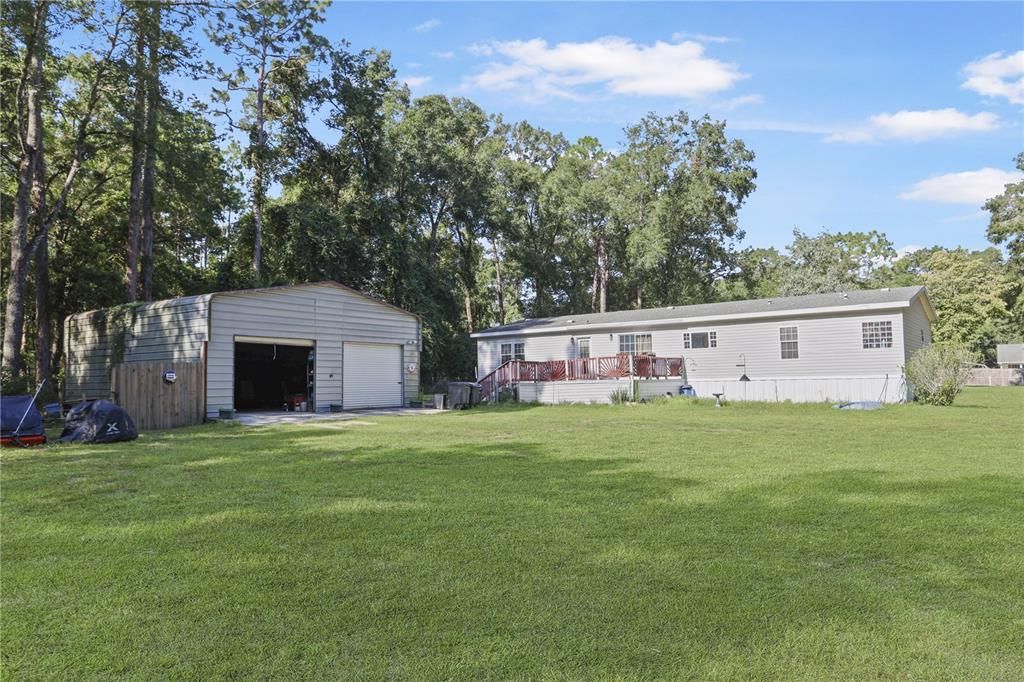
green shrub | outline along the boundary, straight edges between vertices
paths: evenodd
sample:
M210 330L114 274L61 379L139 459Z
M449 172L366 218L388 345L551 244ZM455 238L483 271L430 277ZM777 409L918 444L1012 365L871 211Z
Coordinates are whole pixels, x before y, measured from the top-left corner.
M611 403L616 405L627 404L633 402L632 396L630 391L624 389L620 390L617 390L611 393L610 396Z
M906 367L906 376L912 387L916 401L932 405L951 405L956 397L967 383L970 371L974 363L974 355L967 347L954 344L935 344L914 352Z
M27 376L23 374L15 378L7 366L4 366L0 368L0 392L4 395L14 395L18 394L31 393L33 389Z

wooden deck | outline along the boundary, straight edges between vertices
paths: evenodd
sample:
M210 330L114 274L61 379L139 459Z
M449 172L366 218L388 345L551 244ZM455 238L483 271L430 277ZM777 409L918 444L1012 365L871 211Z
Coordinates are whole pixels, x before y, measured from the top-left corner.
M612 356L543 361L510 360L480 380L482 401L494 400L502 389L523 382L586 381L629 378L658 379L683 376L683 357L660 357L652 355L638 355L621 354Z

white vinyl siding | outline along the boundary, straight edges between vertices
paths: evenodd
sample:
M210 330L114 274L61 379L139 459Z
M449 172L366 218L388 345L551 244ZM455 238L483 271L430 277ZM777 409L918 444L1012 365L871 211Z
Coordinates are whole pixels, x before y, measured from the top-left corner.
M806 402L876 400L893 404L905 399L906 395L898 382L889 381L882 377L867 378L805 379L771 379L740 382L735 378L727 380L669 380L646 381L615 380L523 383L518 386L520 401L551 404L564 403L611 403L614 392L631 392L631 384L635 383L640 399L648 399L667 394L678 395L680 386L689 384L699 397L710 398L716 393L722 393L727 401Z
M526 402L536 402L548 404L567 403L610 404L614 393L632 393L632 382L627 379L613 380L553 382L523 383L519 385L519 400ZM678 395L679 389L685 382L678 380L639 382L638 391L640 399L645 400L667 394Z
M909 361L910 357L915 351L930 345L932 340L931 333L931 325L923 304L920 299L913 301L910 308L905 311L903 315L905 360Z
M344 410L380 407L395 407L403 405L402 382L402 347L398 345L345 342L344 347L343 398L342 403Z
M782 327L779 329L780 339L780 356L782 360L791 359L799 359L798 328L794 326L789 327Z
M642 328L633 333L651 334L651 350L656 356L687 357L687 376L692 379L737 379L738 354L745 353L748 373L752 380L763 378L811 378L888 377L898 384L905 361L903 346L903 314L900 309L887 312L833 314L786 318L716 323L716 350L683 349L683 330L678 327L648 330ZM557 360L575 357L574 333L528 335L525 339L525 359L529 361ZM862 322L887 320L892 324L894 342L891 348L866 350L862 348ZM508 337L478 338L478 376L482 378L498 366L500 342L509 342ZM619 333L594 326L586 330L591 340L591 356L612 356L619 352ZM781 359L779 328L799 325L799 359Z

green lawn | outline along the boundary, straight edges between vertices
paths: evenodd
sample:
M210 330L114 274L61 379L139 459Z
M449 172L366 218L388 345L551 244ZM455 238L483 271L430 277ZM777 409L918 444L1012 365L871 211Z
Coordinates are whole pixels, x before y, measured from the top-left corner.
M258 429L218 425L144 436L131 445L58 447L2 453L2 678L367 678L1022 679L1024 674L1024 389L976 389L966 391L952 408L891 407L879 412L842 412L823 406L730 405L723 409L685 402L639 406L512 407L426 417L369 418L362 422Z

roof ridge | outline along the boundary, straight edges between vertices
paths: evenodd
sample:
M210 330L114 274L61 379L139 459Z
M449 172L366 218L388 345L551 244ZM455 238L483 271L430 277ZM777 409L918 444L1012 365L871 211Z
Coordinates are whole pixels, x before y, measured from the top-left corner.
M720 301L648 308L607 311L603 313L587 312L537 318L525 318L479 330L476 334L527 329L540 329L563 322L573 325L578 319L584 324L611 323L625 317L632 317L634 322L639 323L669 319L664 315L670 311L682 318L700 308L706 309L705 315L716 314L724 315L729 314L743 315L774 310L796 311L801 309L801 304L805 304L808 309L829 307L835 305L852 305L872 303L896 303L913 300L926 288L922 284L900 287L882 287L871 289L853 289L829 292L728 301ZM719 309L717 313L711 311Z

